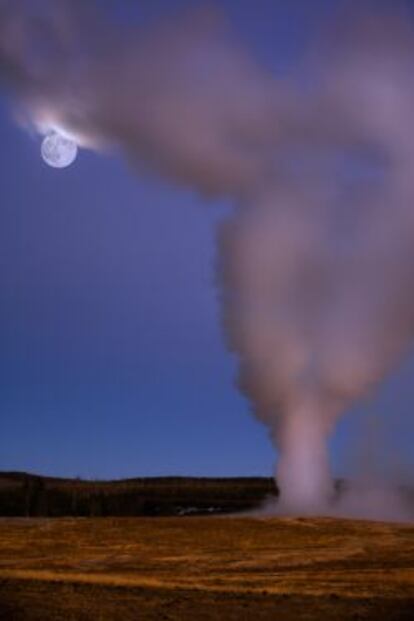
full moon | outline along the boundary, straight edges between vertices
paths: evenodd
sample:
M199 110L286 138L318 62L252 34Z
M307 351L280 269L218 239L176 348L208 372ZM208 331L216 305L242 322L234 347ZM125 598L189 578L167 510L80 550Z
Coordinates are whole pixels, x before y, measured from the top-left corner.
M41 154L45 162L49 165L56 168L64 168L72 164L76 160L78 149L77 144L73 140L54 131L48 134L43 140L41 148Z

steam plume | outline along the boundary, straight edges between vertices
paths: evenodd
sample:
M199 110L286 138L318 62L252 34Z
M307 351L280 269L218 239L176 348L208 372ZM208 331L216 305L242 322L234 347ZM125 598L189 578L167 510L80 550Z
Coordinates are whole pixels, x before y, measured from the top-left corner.
M326 443L336 421L351 403L369 393L404 354L414 336L414 296L411 277L414 264L414 134L412 129L414 36L405 18L396 13L384 16L353 15L352 27L331 24L331 33L319 47L315 46L308 65L293 71L289 80L279 80L258 66L227 32L214 10L189 13L154 26L151 32L118 27L81 0L0 0L0 71L27 117L38 129L59 124L78 136L80 143L97 148L122 147L130 159L182 184L187 184L208 195L224 195L234 198L234 212L220 227L218 275L226 340L240 361L240 388L249 398L256 415L267 424L279 452L278 481L286 508L297 511L322 511L332 492Z

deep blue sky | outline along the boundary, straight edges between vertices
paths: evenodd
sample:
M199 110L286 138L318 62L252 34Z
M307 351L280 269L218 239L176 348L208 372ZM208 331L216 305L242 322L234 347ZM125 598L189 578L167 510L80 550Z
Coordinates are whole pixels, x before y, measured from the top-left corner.
M264 428L249 415L249 405L234 388L235 362L222 345L214 280L214 224L228 208L225 204L205 202L194 194L136 174L119 156L100 156L83 150L74 166L61 172L47 167L39 157L40 140L16 126L4 96L0 98L1 165L0 170L0 469L28 470L57 475L109 478L129 476L172 474L203 475L267 475L272 473L276 456ZM221 3L235 29L261 61L278 72L293 63L333 2L323 1L228 0ZM373 413L380 418L373 426L383 434L394 435L395 464L412 461L414 390L411 385L414 367L412 358L370 404L365 404L341 423L331 445L335 472L342 472L355 442L358 419L372 420ZM120 18L152 19L180 6L201 3L167 0L122 0L116 5Z

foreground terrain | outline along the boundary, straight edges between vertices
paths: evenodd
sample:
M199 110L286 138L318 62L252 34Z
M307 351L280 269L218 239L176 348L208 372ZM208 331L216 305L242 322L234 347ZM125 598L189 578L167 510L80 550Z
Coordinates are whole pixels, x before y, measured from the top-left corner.
M203 620L314 620L383 619L399 621L412 619L414 608L414 526L323 518L318 519L226 517L185 517L179 518L24 519L6 518L0 519L0 618L9 621L95 620L100 621Z

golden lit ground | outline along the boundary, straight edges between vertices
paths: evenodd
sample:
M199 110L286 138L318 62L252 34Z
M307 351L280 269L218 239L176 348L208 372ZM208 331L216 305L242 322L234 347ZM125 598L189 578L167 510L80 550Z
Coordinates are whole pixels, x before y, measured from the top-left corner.
M0 519L0 619L56 621L60 619L113 621L170 619L175 620L295 620L396 619L414 619L414 526L338 519L185 517L181 518L21 519Z

